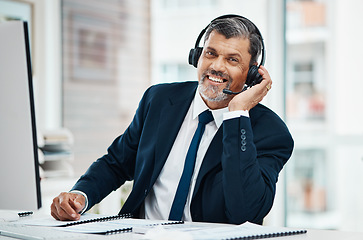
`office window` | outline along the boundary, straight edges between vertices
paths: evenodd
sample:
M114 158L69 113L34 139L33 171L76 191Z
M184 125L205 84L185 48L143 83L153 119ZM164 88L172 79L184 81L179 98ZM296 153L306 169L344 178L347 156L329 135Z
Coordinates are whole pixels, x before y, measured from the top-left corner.
M328 186L329 176L328 172L329 168L326 167L327 162L325 150L320 148L308 148L304 149L298 148L294 153L294 158L289 165L289 170L287 174L289 181L287 181L287 196L289 201L288 208L290 215L289 223L293 225L299 225L305 214L309 214L312 215L325 212L329 210L327 195L329 191Z
M333 1L297 1L287 0L286 5L286 99L286 121L295 140L295 148L292 156L286 167L286 226L312 227L316 228L339 229L339 204L337 200L339 193L337 186L337 181L343 181L332 177L338 170L338 164L340 160L335 152L339 147L336 140L339 136L335 135L333 112L335 108L331 105L338 100L334 98L334 89L329 87L333 85L336 80L332 74L335 70L328 63L336 48L331 48L333 43L331 38L332 30L328 17L331 13Z
M83 174L90 164L99 157L106 153L107 148L117 136L123 132L130 122L143 92L150 84L150 29L149 0L136 1L131 0L121 1L111 0L96 2L67 0L63 0L62 4L63 84L63 117L64 127L68 128L74 135L74 149L75 159L73 163L76 176Z
M326 102L324 84L319 85L316 74L316 68L320 68L315 63L311 61L305 62L302 61L293 63L291 67L291 79L288 79L289 83L287 86L287 116L290 120L301 121L325 121L325 114L326 107L325 109ZM325 79L322 79L321 82L325 82Z

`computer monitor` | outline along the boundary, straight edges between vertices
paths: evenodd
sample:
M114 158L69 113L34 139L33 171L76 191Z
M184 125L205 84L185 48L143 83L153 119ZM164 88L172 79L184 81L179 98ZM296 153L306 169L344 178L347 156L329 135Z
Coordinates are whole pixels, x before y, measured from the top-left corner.
M29 211L41 208L41 199L38 154L33 93L29 42L27 22L19 21L12 21L0 23L0 196L0 209L23 210Z

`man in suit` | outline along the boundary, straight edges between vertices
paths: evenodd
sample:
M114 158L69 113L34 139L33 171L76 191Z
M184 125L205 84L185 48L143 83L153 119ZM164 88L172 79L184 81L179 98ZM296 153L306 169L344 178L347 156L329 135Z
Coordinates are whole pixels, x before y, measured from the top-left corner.
M99 202L111 192L117 189L126 181L133 180L133 190L119 213L132 213L134 217L157 219L165 219L230 223L238 224L248 221L261 224L264 218L272 207L279 172L290 157L293 149L293 140L285 124L274 112L259 103L270 90L272 81L265 67L259 64L257 75L263 81L238 94L230 93L243 89L251 67L256 66L258 57L264 48L261 35L253 23L241 16L223 16L212 21L206 28L204 46L190 62L197 67L199 81L154 85L145 92L130 126L109 146L107 154L97 160L77 182L70 192L61 194L54 199L51 208L51 215L57 220L79 219L80 214ZM192 166L183 195L180 190L187 167L189 159L189 146L194 144L194 132L199 130L198 116L206 111L213 117L211 122L205 124L204 131L197 149ZM229 94L224 93L222 89L229 89Z

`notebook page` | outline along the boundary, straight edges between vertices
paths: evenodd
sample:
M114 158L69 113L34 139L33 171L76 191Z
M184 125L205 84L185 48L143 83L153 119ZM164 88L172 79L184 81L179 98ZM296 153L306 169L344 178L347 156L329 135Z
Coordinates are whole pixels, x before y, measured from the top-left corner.
M38 218L32 218L32 217L24 219L21 219L14 223L17 223L15 224L27 225L38 226L55 227L59 227L64 226L70 223L82 222L82 221L94 219L106 216L104 215L86 213L82 215L81 216L80 220L76 221L60 221L55 219L51 216L44 217Z

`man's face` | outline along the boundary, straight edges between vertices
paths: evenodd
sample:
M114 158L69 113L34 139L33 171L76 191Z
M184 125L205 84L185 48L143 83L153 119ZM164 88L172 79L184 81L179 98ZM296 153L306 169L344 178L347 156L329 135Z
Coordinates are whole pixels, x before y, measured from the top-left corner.
M199 91L206 104L212 109L216 109L226 107L233 96L222 93L225 88L235 91L240 91L244 85L248 73L251 56L248 51L249 47L249 40L244 38L236 37L226 39L225 36L215 31L212 31L203 48L203 51L199 60L197 69L199 81Z

